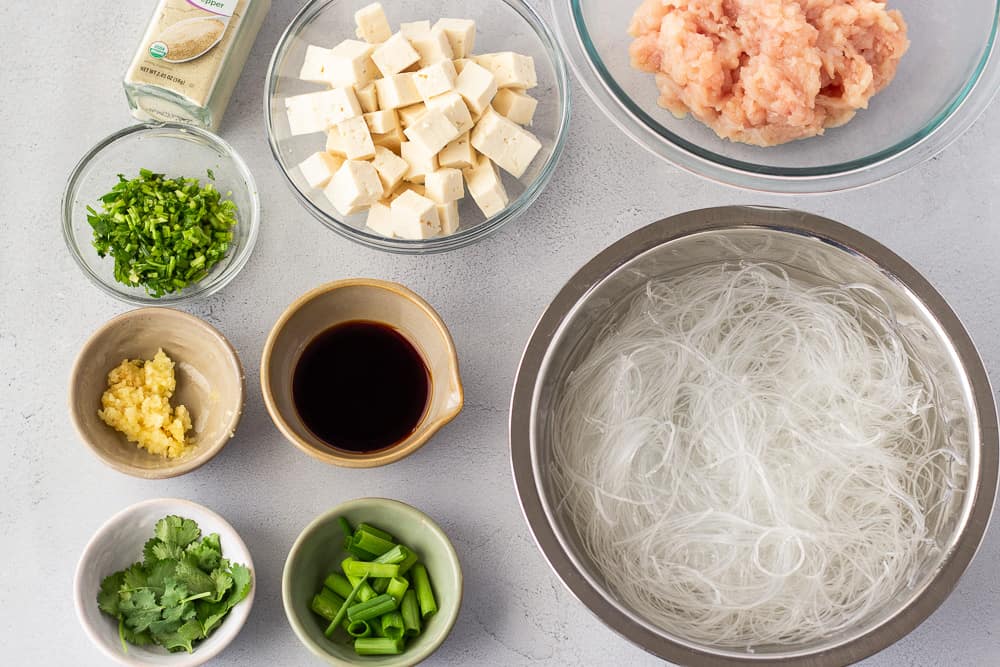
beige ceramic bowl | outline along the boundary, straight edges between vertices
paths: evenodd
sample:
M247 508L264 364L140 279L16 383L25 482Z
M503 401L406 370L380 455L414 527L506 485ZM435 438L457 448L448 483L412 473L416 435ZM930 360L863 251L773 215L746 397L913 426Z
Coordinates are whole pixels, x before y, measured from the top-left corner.
M206 463L220 451L234 434L241 416L245 392L244 372L236 351L219 331L199 318L173 309L150 307L127 312L107 322L91 336L80 352L72 370L69 383L69 411L79 436L104 463L125 474L148 479L162 479L182 475ZM174 460L150 454L104 423L97 415L107 383L107 373L124 359L151 359L160 347L174 361L177 386L170 404L184 405L190 410L193 426L190 434L195 447L188 453Z
M449 332L440 317L428 303L408 289L398 284L372 279L357 278L331 282L304 294L291 304L274 325L264 347L261 365L261 382L264 401L274 423L286 438L307 454L327 463L354 468L375 467L395 462L414 452L462 410L464 397L455 347ZM293 402L292 385L294 369L306 345L317 335L335 325L356 320L374 321L392 326L407 338L421 354L431 377L431 389L428 406L421 420L410 436L396 445L370 453L359 453L336 449L315 436L300 418Z

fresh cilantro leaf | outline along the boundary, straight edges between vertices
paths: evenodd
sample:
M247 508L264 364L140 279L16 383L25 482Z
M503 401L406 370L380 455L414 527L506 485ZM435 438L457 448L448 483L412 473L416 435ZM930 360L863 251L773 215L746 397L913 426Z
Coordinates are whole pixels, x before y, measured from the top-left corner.
M160 603L163 607L168 608L178 606L182 604L189 594L187 588L172 579L166 582L164 592L160 599Z
M147 587L148 583L147 576L143 568L141 563L138 562L123 571L124 581L124 585L127 590L137 590Z
M152 622L149 626L148 632L154 639L158 639L164 635L168 635L177 631L181 626L183 622L179 618L165 618Z
M119 593L124 581L124 570L113 574L107 577L102 581L97 598L99 608L104 612L116 618L120 616L119 606L120 598Z
M162 542L158 538L154 537L146 541L143 547L143 563L147 568L160 559L153 550L154 547Z
M229 589L233 586L234 582L232 575L225 570L220 568L213 570L210 576L215 585L214 594L206 599L211 602L218 602L222 600Z
M221 560L221 548L219 534L213 533L196 542L191 543L187 547L187 551L197 559L199 567L204 571L209 572L219 567Z
M252 574L249 568L243 565L237 564L232 566L231 573L234 584L234 588L227 599L230 607L231 608L246 598L251 589L252 583Z
M157 637L159 644L172 652L184 650L190 653L193 652L193 642L206 636L203 630L202 624L195 618L186 622L182 625L174 632Z
M136 632L141 632L147 629L152 622L160 619L162 608L156 601L154 593L146 588L132 592L125 593L122 597L119 607L127 626Z
M150 567L147 568L147 586L159 590L165 589L169 580L173 578L175 573L177 564L176 560L162 560L156 562Z
M148 631L134 632L125 625L123 620L119 622L119 636L123 643L123 650L126 642L136 646L144 646L153 644L154 640Z
M166 516L157 523L153 532L159 539L168 544L184 547L200 537L201 531L195 521L177 516Z
M178 562L175 574L177 581L185 586L191 595L207 592L211 592L215 590L215 584L209 575L202 571L198 566L197 560L189 555L182 560Z

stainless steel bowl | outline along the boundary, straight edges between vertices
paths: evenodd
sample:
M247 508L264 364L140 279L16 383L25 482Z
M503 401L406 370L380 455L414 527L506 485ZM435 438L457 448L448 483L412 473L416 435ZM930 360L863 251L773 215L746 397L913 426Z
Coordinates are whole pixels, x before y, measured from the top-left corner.
M510 427L513 474L524 514L545 557L570 591L613 630L657 656L685 665L796 664L816 667L850 664L880 651L913 630L935 610L951 592L981 543L998 489L998 427L996 407L983 363L960 321L936 290L903 260L873 240L841 224L810 214L775 208L725 207L690 212L660 221L631 234L600 253L572 277L540 319L524 353L513 393ZM699 644L652 625L617 600L587 556L570 522L558 512L551 481L550 419L566 375L594 341L598 327L624 298L651 278L688 270L698 264L749 261L780 263L792 275L815 284L867 283L879 290L893 310L909 347L932 369L939 392L939 417L948 422L953 446L966 451L968 462L966 486L945 509L937 540L940 550L924 559L919 579L857 626L810 645L756 647L753 653Z

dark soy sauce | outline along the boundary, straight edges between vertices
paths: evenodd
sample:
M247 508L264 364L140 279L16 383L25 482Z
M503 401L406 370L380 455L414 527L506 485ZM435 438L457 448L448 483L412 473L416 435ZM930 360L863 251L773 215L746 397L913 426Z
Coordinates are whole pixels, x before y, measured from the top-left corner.
M296 365L293 377L293 401L305 425L319 438L335 448L361 453L383 449L404 440L412 433L423 417L430 391L430 377L423 358L410 342L395 329L383 323L359 320L342 323L324 331L308 343Z

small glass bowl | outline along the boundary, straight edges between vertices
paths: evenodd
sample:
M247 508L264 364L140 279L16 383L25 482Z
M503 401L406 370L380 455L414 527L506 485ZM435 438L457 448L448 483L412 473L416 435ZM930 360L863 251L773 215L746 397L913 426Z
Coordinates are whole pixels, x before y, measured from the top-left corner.
M473 11L464 0L432 0L417 3L400 0L380 1L393 28L404 22L429 19L432 23L441 17L470 17L478 24L474 53L512 51L533 56L539 85L528 92L539 101L530 131L543 143L540 151L520 180L502 172L502 178L511 202L503 211L486 219L468 194L459 201L460 229L455 234L423 240L409 240L383 237L365 227L366 213L343 217L319 190L309 188L296 165L325 146L325 137L319 133L291 137L284 106L285 97L321 90L322 86L298 79L307 46L312 44L330 48L346 38L354 39L354 12L367 3L360 0L314 0L303 7L282 35L269 65L264 103L267 132L273 156L296 196L314 217L337 233L366 246L403 254L425 254L463 247L485 237L524 212L536 200L552 176L566 138L570 112L568 73L565 61L550 30L535 11L521 0L480 0Z
M871 184L905 172L940 152L972 125L989 104L1000 85L1000 45L997 40L1000 5L999 0L965 0L961 3L936 3L923 0L889 0L887 7L901 11L907 24L911 46L901 60L895 79L845 126L828 129L824 135L767 148L726 141L691 116L679 119L657 104L658 92L654 75L630 67L628 26L641 1L608 2L604 0L550 0L557 36L578 79L604 113L630 137L649 151L681 168L714 181L743 188L780 193L827 193Z
M140 305L170 305L213 294L227 285L247 263L256 242L259 227L260 205L256 184L246 164L229 144L214 134L191 126L171 124L140 124L123 129L100 142L84 156L74 169L67 183L62 204L64 239L74 259L94 284L107 294L130 303ZM148 295L143 287L121 284L114 279L114 260L111 256L100 257L93 246L93 231L87 219L88 205L100 212L100 197L109 192L118 181L118 174L133 179L142 167L168 176L197 178L203 183L210 182L237 204L237 223L233 229L234 237L226 257L216 265L205 278L178 291L156 298ZM209 179L208 170L212 171L215 180Z

